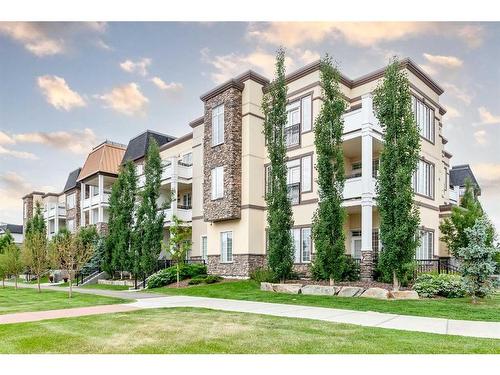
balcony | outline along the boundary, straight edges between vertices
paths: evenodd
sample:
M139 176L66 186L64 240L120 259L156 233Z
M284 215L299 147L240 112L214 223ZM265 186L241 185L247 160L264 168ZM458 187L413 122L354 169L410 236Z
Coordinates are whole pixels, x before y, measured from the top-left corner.
M164 221L164 222L168 227L172 221L174 213L181 221L186 222L191 222L192 220L192 210L191 206L184 206L178 205L178 207L174 209L172 208L168 208L163 210L165 216Z
M347 177L345 181L343 195L344 205L349 205L349 201L353 201L361 198L363 189L362 182L362 177L355 175L355 177ZM376 184L376 179L372 178L374 189ZM374 192L375 194L375 189Z
M362 119L362 108L355 110L347 113L343 115L344 123L344 134L353 132L361 129Z
M57 206L55 205L51 205L47 208L45 210L44 215L46 219L51 218L53 218L57 216L60 217L65 217L66 215L66 210L64 204L61 204Z
M106 191L101 194L93 195L87 198L84 198L82 202L82 208L87 208L98 205L103 204L108 204L109 202L110 195L110 191Z

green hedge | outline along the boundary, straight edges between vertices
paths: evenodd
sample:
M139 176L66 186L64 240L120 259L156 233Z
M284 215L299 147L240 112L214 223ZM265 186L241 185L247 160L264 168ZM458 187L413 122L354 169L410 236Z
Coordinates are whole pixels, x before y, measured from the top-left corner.
M223 279L222 277L215 275L202 275L194 277L187 283L190 285L198 285L203 283L207 284L211 284L219 282Z
M168 285L177 281L177 266L172 266L165 269L161 270L154 274L149 277L147 281L147 289L162 287ZM206 275L207 271L207 267L202 264L181 264L179 272L180 280L191 278L201 275Z
M458 275L446 274L422 274L417 277L414 286L414 288L421 297L432 298L430 297L440 296L448 298L457 298L465 296L465 290L463 284L462 277Z

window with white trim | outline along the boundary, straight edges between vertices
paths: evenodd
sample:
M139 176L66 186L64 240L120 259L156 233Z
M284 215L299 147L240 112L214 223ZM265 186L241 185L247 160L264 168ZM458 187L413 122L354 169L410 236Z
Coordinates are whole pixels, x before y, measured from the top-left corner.
M311 260L312 246L311 227L306 227L304 228L295 228L291 229L291 234L293 242L294 250L294 263L309 263Z
M313 96L309 95L301 99L301 124L302 122L301 131L303 133L309 131L312 129L312 97Z
M287 122L284 129L285 135L285 143L286 147L289 147L297 145L300 143L300 101L295 101L295 102L288 104L286 108L287 112Z
M69 209L73 209L75 206L75 193L72 193L66 197L66 208Z
M287 162L287 183L288 197L291 201L292 204L298 204L300 201L300 182L301 166L300 159L296 159Z
M415 192L424 196L431 198L433 198L434 194L434 168L433 164L423 160L418 161L417 169L413 175L413 188Z
M183 155L182 156L180 160L179 159L179 164L185 166L192 166L192 153L190 152L191 153L187 153Z
M216 167L211 170L211 184L212 200L223 198L224 192L224 167Z
M434 110L428 106L422 101L414 96L412 96L412 110L421 136L434 144L435 139L434 136L435 131Z
M224 143L224 105L222 104L212 109L212 146L216 146L220 144Z
M208 258L208 241L207 236L202 236L201 239L201 254L203 260L204 258L205 262Z
M308 155L301 158L301 169L302 167L301 173L301 186L302 192L307 192L312 191L312 155Z
M231 230L226 232L221 232L221 262L225 263L232 262L233 260L233 256L232 252L233 248L232 245L232 234Z
M429 230L422 229L420 232L420 243L416 250L416 260L425 260L432 259L434 254L434 232Z

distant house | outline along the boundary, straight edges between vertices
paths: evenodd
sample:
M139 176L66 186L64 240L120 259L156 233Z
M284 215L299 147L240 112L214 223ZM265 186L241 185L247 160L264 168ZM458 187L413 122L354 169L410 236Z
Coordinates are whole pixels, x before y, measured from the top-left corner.
M11 234L14 238L14 242L18 245L21 245L23 241L23 225L10 224L4 223L0 223L0 237L2 237L6 235L7 231L11 233Z

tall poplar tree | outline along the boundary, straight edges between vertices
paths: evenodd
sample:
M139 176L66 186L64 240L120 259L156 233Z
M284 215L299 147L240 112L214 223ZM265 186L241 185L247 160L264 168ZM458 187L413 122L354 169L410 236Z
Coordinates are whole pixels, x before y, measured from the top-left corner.
M338 70L333 66L331 57L327 56L321 61L320 70L323 98L323 104L320 112L315 122L314 132L317 157L318 185L319 203L313 218L313 236L316 253L313 265L313 274L316 279L329 279L331 284L342 279L345 262L345 244L344 225L346 214L342 205L345 176L342 141L343 127L343 121L342 116L346 108L346 104L342 96L339 85L340 76Z
M144 172L145 176L145 185L139 193L139 205L136 216L136 222L132 238L132 249L134 256L133 271L136 276L145 277L149 275L155 271L157 263L161 250L161 243L163 235L164 212L160 208L157 203L160 194L160 190L162 170L162 163L157 142L151 137L145 160Z
M407 274L414 259L419 240L417 233L420 220L418 211L414 202L414 194L412 182L412 177L417 168L420 148L420 137L411 106L411 97L409 81L398 60L395 58L386 69L384 79L376 89L373 102L375 113L384 131L384 147L381 153L379 175L377 186L377 201L381 220L380 231L383 249L379 258L379 267L385 277L393 279L393 286L395 290L399 289L400 282Z
M48 270L50 265L49 254L46 235L46 225L41 210L40 202L36 202L35 211L34 216L27 221L23 248L22 253L22 260L28 268L30 272L37 276L37 280L38 292L41 292L40 282L41 278Z
M263 97L262 106L265 117L264 124L264 132L270 163L268 177L268 190L266 195L268 234L268 265L282 283L291 274L294 254L291 232L293 221L291 205L287 192L287 181L286 148L284 136L284 129L287 121L286 102L287 89L285 79L285 68L284 64L285 54L281 47L276 54L276 77L269 87L269 91Z
M134 216L134 207L136 199L137 185L137 177L134 163L128 160L122 167L117 179L113 185L110 198L109 221L108 226L109 230L109 234L106 240L104 263L106 272L112 274L116 271L131 271L132 267L131 240Z

